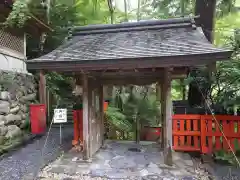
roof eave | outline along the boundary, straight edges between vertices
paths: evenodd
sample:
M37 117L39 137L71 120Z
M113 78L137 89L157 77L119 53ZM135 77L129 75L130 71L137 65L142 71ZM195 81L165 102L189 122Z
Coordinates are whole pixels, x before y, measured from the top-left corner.
M227 51L212 53L201 54L187 55L173 56L161 57L149 57L137 58L115 59L98 60L68 61L49 61L45 60L39 61L33 60L27 61L27 70L38 70L61 71L61 72L68 71L78 71L82 70L89 71L93 70L120 69L126 69L147 68L170 67L188 67L200 65L205 65L214 62L218 61L229 60L233 52L234 51Z

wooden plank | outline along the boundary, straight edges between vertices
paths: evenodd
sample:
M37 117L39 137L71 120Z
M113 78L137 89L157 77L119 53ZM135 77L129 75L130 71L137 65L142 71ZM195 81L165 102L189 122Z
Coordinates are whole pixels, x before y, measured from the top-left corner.
M206 145L206 128L205 117L203 116L201 116L201 152L203 153L207 153L208 151L208 149Z
M192 146L188 147L190 146L186 146L176 147L174 145L173 149L176 151L184 151L188 152L186 151L193 152L200 151L200 148L190 147Z
M235 133L234 121L230 121L229 124L229 129L230 135L234 135ZM235 143L234 145L235 138L230 137L229 140L230 138L230 144L232 149L235 150Z
M191 120L186 120L187 125L186 129L187 128L188 135L187 136L187 145L190 146L191 146L191 135L188 134L191 133Z
M88 78L86 74L83 74L83 141L83 158L84 160L88 160L90 158L89 145L89 95L88 82Z
M214 134L215 138L215 150L221 150L222 148L222 144L220 140L220 137L222 134L219 127L215 121L215 126L216 130ZM221 135L220 136L217 136L216 135L216 134L220 134ZM220 121L218 121L218 122L220 126Z
M225 135L227 137L229 129L227 122L225 119L222 119L223 131L223 132ZM228 148L228 144L225 138L222 136L223 145L223 149L227 151L229 147Z
M173 135L185 137L183 136L200 136L200 132L198 131L199 132L189 131L173 131Z
M212 129L212 119L208 119L207 124L207 132L212 135L208 136L207 135L208 143L208 153L212 153L213 147L213 140L212 142L213 138L212 136L213 136L212 132L213 134Z
M237 127L238 125L237 129L238 133L237 133L239 136L237 139L239 140L237 140L238 142L238 146L240 149L240 125L240 121L238 121L238 123Z
M180 136L180 146L184 146L185 144L184 139L185 135L184 124L185 120L183 119L179 121L180 125L180 132L184 133L184 134Z
M200 132L198 128L198 124L199 120L193 120L193 130L196 134L197 131L199 134L200 137ZM193 143L195 148L199 148L199 141L198 136L194 135L194 140L193 138L194 142Z
M174 116L173 114L173 119L176 119L181 120L182 119L186 120L190 120L193 119L191 120L197 119L195 120L200 120L201 116L202 115L198 115L186 114L175 114Z
M175 134L178 133L178 124L177 126L178 120L173 119L173 145L176 146L174 147L179 146L179 141L178 143L179 136Z

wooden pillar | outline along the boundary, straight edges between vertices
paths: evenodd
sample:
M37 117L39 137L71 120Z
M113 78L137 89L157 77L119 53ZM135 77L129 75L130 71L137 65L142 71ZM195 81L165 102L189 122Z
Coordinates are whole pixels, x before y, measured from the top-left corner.
M101 134L100 134L102 142L102 145L104 145L104 92L103 85L100 85L99 88L99 97L100 109L100 113L101 129Z
M46 92L46 80L45 76L44 71L41 70L39 73L39 101L42 105L43 104L47 105Z
M163 143L162 145L164 149L164 163L168 165L172 165L172 110L171 91L171 73L169 69L167 68L165 69L164 70L164 74L162 86L161 91L161 107L162 119Z
M84 160L88 160L90 158L89 143L90 145L89 138L89 84L87 75L83 74L83 158Z
M161 102L161 83L160 81L156 83L156 99L160 104L160 108L163 107L161 105L162 105ZM162 127L162 115L161 111L162 113L161 109L159 110L158 117L156 118L160 119L157 121L159 122L158 125L158 126ZM160 146L163 147L162 144L164 143L162 143L163 141L162 130L159 138L158 143L162 145Z

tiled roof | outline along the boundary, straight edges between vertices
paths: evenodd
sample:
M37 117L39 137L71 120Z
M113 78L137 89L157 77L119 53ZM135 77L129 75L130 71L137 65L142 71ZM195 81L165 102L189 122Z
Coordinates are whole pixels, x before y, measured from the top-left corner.
M105 60L138 59L154 57L163 57L186 56L192 55L221 53L229 50L214 47L210 42L208 42L200 27L196 27L195 23L189 18L182 19L162 20L146 21L134 23L128 23L113 25L95 25L76 28L71 39L67 42L55 50L41 57L28 61L31 62L64 61L90 61Z

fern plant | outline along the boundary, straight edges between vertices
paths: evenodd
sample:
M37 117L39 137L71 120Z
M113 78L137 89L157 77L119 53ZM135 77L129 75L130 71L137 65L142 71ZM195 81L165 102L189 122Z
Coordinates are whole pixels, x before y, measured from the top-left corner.
M106 117L106 118L110 124L115 126L118 129L122 131L131 132L133 128L132 124L127 120L125 115L117 108L111 106L110 105L105 113Z

